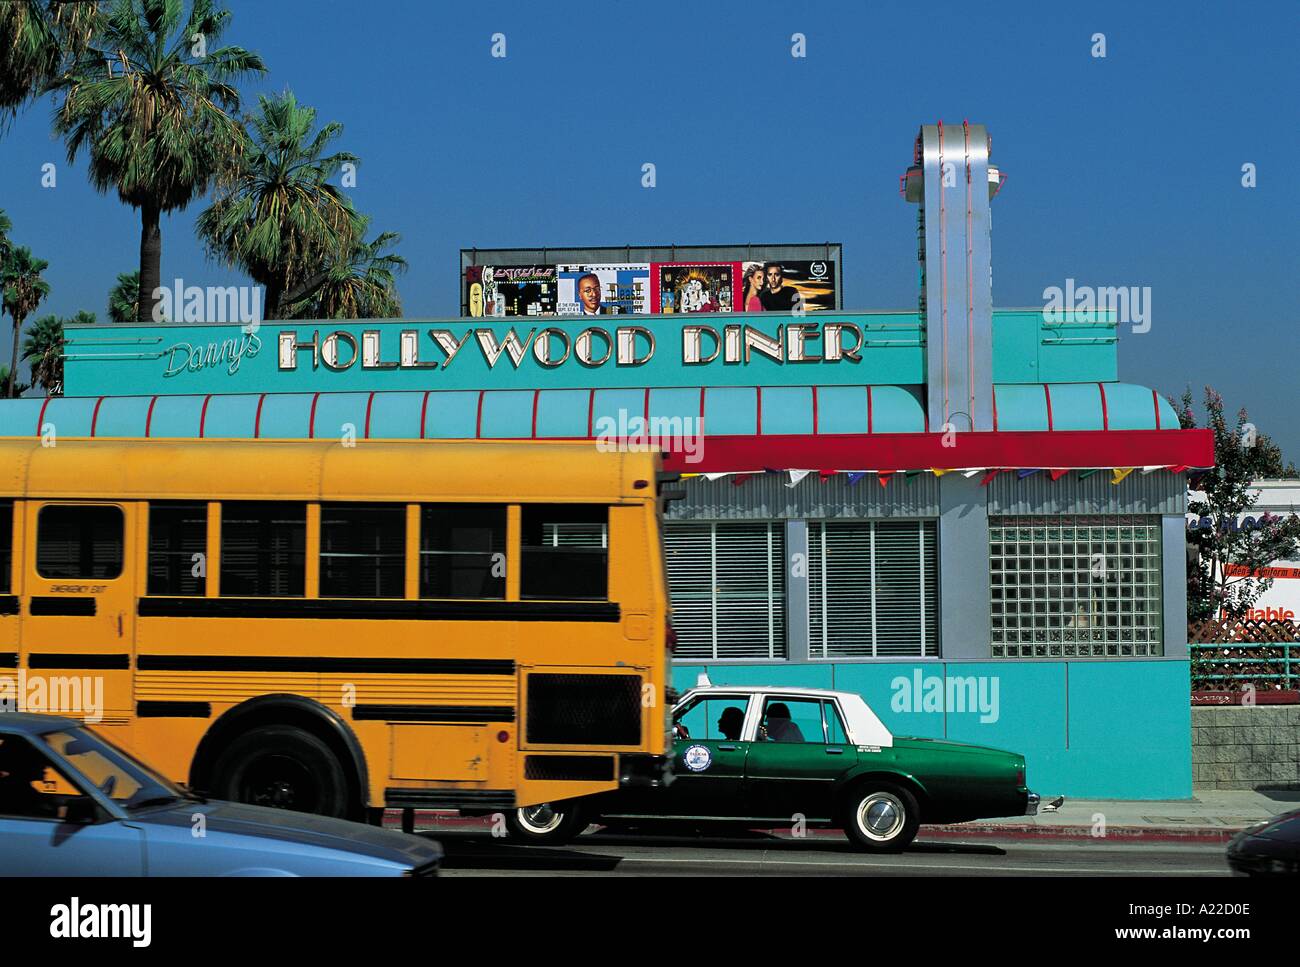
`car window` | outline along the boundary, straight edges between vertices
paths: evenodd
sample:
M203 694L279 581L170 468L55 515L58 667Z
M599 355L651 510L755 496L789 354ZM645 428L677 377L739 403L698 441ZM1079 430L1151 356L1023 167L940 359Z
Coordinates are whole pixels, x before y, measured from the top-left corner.
M766 741L792 743L825 743L820 700L777 697L767 697L764 702L760 738Z
M828 701L824 703L825 719L827 731L827 740L829 744L848 744L849 740L841 717L834 701Z
M106 796L128 809L147 804L181 798L185 794L174 785L93 732L81 729L48 733L41 739Z
M694 700L674 717L675 724L685 725L691 739L718 740L739 740L748 701L745 696L725 696L711 695Z
M44 752L21 736L3 734L0 738L0 816L45 819L61 819L68 796L78 795L79 791L58 772Z

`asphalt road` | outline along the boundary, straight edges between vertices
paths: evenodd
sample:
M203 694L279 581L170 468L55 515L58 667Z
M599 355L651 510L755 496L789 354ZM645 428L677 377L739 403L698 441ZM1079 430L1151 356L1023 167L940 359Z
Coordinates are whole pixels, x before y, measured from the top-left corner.
M1012 875L1131 876L1230 876L1222 844L1114 844L1085 842L917 840L904 854L872 855L857 852L840 836L817 836L799 840L779 838L760 833L725 836L630 835L599 832L584 835L565 847L522 846L493 839L482 831L457 830L428 833L441 841L446 852L444 876L757 876L989 876Z

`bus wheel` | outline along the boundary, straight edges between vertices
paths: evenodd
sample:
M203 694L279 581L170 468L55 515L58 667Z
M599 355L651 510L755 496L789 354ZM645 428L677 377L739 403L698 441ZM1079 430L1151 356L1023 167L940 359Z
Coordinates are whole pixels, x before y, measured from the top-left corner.
M522 842L544 845L561 845L570 841L586 828L587 822L576 803L569 801L555 804L547 803L514 809L506 814L506 823L512 839Z
M348 781L342 765L327 744L311 733L293 726L272 725L254 729L236 738L221 754L214 765L212 788L214 797L251 804L340 817L348 812Z

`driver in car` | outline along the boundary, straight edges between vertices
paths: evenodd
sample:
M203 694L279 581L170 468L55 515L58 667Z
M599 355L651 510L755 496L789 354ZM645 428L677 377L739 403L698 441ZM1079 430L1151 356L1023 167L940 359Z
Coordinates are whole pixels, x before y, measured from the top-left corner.
M46 762L39 752L21 739L12 738L0 741L0 814L28 817L58 817L58 804L55 798L38 791L33 784L44 780L46 772Z
M743 726L744 714L740 708L735 706L729 706L722 711L717 724L719 731L725 739L732 741L739 740Z

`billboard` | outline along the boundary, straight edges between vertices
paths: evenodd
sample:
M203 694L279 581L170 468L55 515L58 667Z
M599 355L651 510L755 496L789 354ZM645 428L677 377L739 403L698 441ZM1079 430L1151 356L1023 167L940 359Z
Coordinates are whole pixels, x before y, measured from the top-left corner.
M553 265L530 265L526 266L473 266L466 270L466 303L470 316L538 316L555 315L558 295L557 267Z
M462 316L549 316L840 311L843 307L841 247L838 243L774 245L756 244L722 246L686 245L511 249L461 249Z
M740 268L739 263L729 262L723 263L681 262L681 263L652 263L652 282L651 311L657 313L714 313L734 311L736 300L736 286Z
M835 263L824 260L770 260L766 262L744 261L741 273L739 311L750 312L792 312L801 301L805 312L832 310L836 309Z
M558 284L558 299L557 310L560 315L614 315L645 314L651 311L650 283L651 267L649 263L622 264L595 263L591 264L561 264L557 266Z

